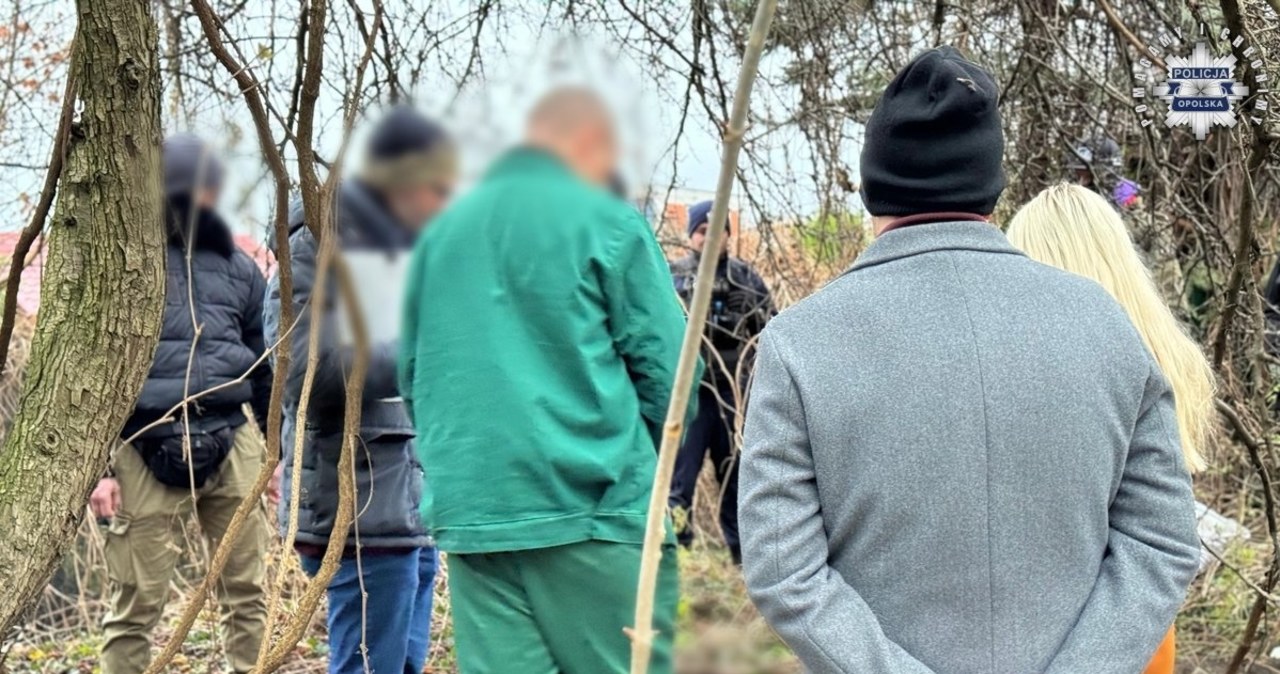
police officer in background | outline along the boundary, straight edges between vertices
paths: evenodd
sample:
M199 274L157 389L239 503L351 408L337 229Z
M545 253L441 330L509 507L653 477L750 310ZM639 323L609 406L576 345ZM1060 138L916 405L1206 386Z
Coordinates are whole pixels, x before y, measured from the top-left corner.
M748 385L755 339L775 312L769 288L754 268L747 262L729 255L726 246L717 264L705 338L711 347L704 350L705 374L698 391L698 410L677 456L669 502L680 544L687 546L693 541L692 510L698 478L706 453L710 452L720 490L719 515L722 531L735 563L741 563L737 515L737 489L738 475L735 421ZM672 263L671 268L676 289L687 306L691 298L706 237L712 201L705 201L690 207L687 232L692 253Z
M1180 217L1170 223L1152 218L1142 198L1142 187L1122 175L1124 160L1122 148L1112 137L1097 135L1079 141L1064 157L1064 166L1068 172L1068 179L1106 197L1121 214L1168 305L1180 316L1200 330L1208 323L1209 293L1212 285L1207 266L1198 261L1201 257L1195 250L1199 245L1190 221ZM1179 260L1191 261L1185 270Z
M1122 162L1121 148L1115 140L1105 135L1100 135L1080 140L1064 157L1064 166L1069 172L1069 180L1092 190L1107 198L1118 207L1125 207L1129 205L1127 201L1136 196L1137 184L1126 180L1121 176ZM1134 194L1130 195L1127 190L1121 195L1121 187L1132 187Z

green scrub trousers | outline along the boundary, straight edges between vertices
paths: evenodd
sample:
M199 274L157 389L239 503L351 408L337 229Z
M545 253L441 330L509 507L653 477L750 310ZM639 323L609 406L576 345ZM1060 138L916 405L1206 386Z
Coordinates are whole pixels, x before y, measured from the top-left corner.
M628 674L631 642L622 630L634 623L635 600L642 546L594 540L556 547L510 552L448 555L448 572L460 674ZM650 670L651 674L672 674L672 651L678 595L678 570L675 546L664 546L656 596L653 629L657 631Z

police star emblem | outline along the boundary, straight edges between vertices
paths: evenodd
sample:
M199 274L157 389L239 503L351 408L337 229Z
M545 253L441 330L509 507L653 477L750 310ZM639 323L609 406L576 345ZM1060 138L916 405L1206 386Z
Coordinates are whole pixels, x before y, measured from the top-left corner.
M1204 140L1211 126L1233 127L1237 123L1234 107L1250 93L1248 87L1233 78L1237 60L1234 55L1215 56L1210 53L1206 44L1199 41L1189 57L1170 56L1167 60L1168 79L1155 87L1154 94L1168 104L1169 108L1165 121L1167 127L1190 126L1198 140Z
M1156 112L1144 100L1159 99L1167 106L1165 125L1170 128L1181 126L1190 127L1196 138L1203 141L1214 127L1235 127L1238 123L1259 126L1272 111L1269 104L1269 81L1261 54L1240 35L1235 35L1225 27L1213 35L1206 24L1201 23L1195 35L1184 35L1181 27L1160 36L1157 44L1133 44L1143 54L1137 63L1133 96L1136 101L1134 110L1140 117L1142 128L1153 124L1150 114ZM1244 77L1249 70L1254 83L1254 91L1236 79L1237 73ZM1189 56L1177 55L1178 47L1189 44L1194 39L1194 47ZM1268 19L1276 20L1276 10L1268 6L1263 12Z

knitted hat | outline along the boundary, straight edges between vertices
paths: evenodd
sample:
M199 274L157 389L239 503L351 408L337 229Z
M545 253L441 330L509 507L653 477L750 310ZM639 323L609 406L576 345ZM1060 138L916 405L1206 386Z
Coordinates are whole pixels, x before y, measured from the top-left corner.
M224 167L216 152L196 135L188 133L180 133L169 137L162 145L163 178L164 192L167 197L190 195L198 188L217 190L221 187L224 175Z
M955 48L944 46L923 53L895 76L867 122L861 158L862 199L871 215L907 215L937 212L962 212L986 215L992 212L1005 184L1002 168L1003 140L995 81L987 71L964 58Z
M381 189L441 180L449 180L456 176L457 168L456 148L445 130L439 125L408 106L401 105L391 109L374 126L367 145L361 176L364 182L375 188Z
M713 207L713 202L709 200L696 203L688 209L688 215L687 234L691 237L697 228L703 224L708 222L711 211ZM730 228L726 227L726 234L732 233Z

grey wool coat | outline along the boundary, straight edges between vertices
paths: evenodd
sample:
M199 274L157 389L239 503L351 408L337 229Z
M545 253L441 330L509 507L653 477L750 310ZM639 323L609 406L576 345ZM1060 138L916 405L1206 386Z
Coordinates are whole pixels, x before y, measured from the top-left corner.
M1170 389L1121 307L1096 283L1032 261L1016 250L996 227L975 221L916 225L888 232L871 245L843 277L778 316L765 328L748 409L740 481L740 520L746 585L767 620L815 674L1139 674L1170 626L1197 568L1198 545L1190 480L1183 465Z

